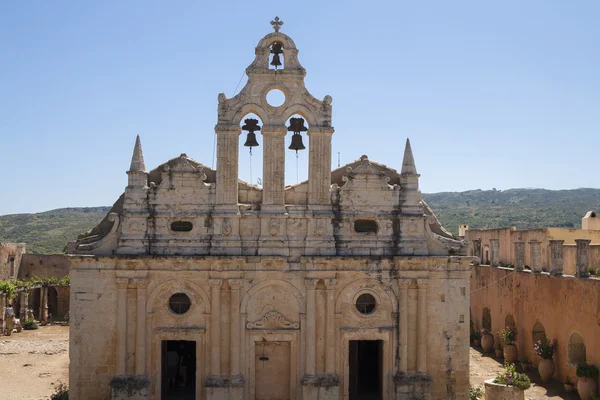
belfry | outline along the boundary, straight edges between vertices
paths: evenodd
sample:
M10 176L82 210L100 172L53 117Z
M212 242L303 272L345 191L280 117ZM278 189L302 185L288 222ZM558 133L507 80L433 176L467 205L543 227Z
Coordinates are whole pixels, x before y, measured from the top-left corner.
M295 42L281 31L283 22L276 18L271 23L273 30L258 42L253 63L245 69L249 81L235 97L218 96L216 169L211 169L182 153L147 172L139 136L136 140L126 189L99 225L69 245L71 272L70 395L75 399L260 399L350 399L467 399L469 390L469 285L471 257L465 257L466 243L445 230L420 195L419 179L410 142L397 143L400 172L364 157L332 171L332 98L326 94L321 100L308 93ZM262 188L239 179L239 150L262 148ZM308 180L291 186L285 186L285 157L303 151L308 153ZM281 105L271 105L266 96L276 89L285 97ZM291 145L286 149L285 136L291 135Z

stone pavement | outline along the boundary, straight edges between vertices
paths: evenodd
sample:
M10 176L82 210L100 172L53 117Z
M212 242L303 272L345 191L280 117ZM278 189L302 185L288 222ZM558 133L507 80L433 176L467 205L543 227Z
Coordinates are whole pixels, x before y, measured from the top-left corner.
M485 353L485 355L481 352L481 348L470 347L470 383L474 386L483 386L483 382L488 379L494 378L503 368L503 359L495 359L492 354ZM576 400L580 398L575 392L571 393L566 393L561 382L554 380L549 383L542 383L536 368L531 368L526 372L532 383L532 387L525 392L525 399L530 400L561 399ZM522 372L519 366L516 371Z

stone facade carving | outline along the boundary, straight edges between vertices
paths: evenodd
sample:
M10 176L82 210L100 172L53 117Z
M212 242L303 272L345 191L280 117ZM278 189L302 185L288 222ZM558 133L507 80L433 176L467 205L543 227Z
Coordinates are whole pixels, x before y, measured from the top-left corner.
M147 172L137 138L124 195L116 202L106 220L71 246L71 288L76 295L72 317L70 382L73 398L103 399L111 395L107 383L114 375L149 376L148 396L158 399L170 389L163 386L172 370L164 370L166 353L174 344L190 346L186 354L195 360L195 399L243 398L346 399L359 394L351 379L359 352L355 346L380 346L372 368L380 370L382 398L408 399L420 394L423 399L468 398L468 324L456 324L469 310L469 300L455 289L468 286L472 258L464 256L468 243L446 232L421 196L411 144L407 140L400 172L364 157L348 165L331 171L332 97L315 98L307 90L295 43L278 29L259 41L252 64L247 68L248 82L234 98L218 95L217 166L215 171L182 154ZM239 124L249 112L257 115L262 123L259 139L264 149L262 190L238 180ZM308 125L309 180L287 188L284 184L286 120L299 113ZM274 42L282 45L283 68L269 69L269 59ZM283 106L271 107L265 99L271 89L280 89L286 96ZM452 332L451 339L443 339L442 331ZM359 296L367 300L366 306L358 305Z

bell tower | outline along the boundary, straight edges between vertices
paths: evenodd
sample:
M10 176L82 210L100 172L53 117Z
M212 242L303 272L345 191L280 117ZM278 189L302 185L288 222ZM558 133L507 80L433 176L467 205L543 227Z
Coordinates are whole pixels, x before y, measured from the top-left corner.
M309 137L308 205L329 205L329 190L331 182L331 138L334 130L331 124L331 96L325 96L323 100L318 100L309 93L304 82L306 71L298 61L298 51L291 37L279 32L283 23L277 16L271 23L274 30L260 40L255 50L255 59L246 70L248 80L245 86L235 97L228 99L223 93L219 94L218 121L215 130L217 137L217 206L236 206L238 201L238 148L241 122L248 113L256 114L264 125L258 128L255 123L246 121L243 128L250 127L246 146L263 145L263 193L262 210L283 210L285 195L285 137L288 132L293 133L291 150L303 150L301 139L303 131ZM279 90L285 98L281 105L270 105L266 96L273 90ZM302 118L292 118L289 128L285 123L296 114Z

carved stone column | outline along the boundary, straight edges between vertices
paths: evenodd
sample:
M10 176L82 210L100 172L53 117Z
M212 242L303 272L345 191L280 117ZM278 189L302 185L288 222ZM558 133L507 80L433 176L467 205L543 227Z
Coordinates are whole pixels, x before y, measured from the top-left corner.
M217 162L216 201L217 205L237 205L238 201L238 177L239 137L241 130L240 125L218 125L214 127L217 138Z
M418 293L418 332L417 347L418 351L417 362L417 372L422 373L427 373L427 290L428 280L424 279L417 279Z
M498 266L499 262L499 240L497 239L491 239L489 240L490 246L490 265L495 267Z
M309 160L308 183L308 204L329 204L329 191L331 184L331 142L334 131L333 127L310 127L307 133L309 140Z
M402 279L398 281L400 289L400 361L399 372L404 374L408 372L408 296L408 289L410 285L410 279Z
M262 131L264 144L263 157L263 205L272 206L284 206L285 169L285 144L284 140L288 129L284 126L263 126Z
M532 272L537 273L542 272L541 257L541 243L536 241L537 240L533 240L529 242L530 246L530 256L531 268Z
M336 279L325 279L326 291L326 340L325 344L326 350L326 360L325 373L329 375L335 374L335 356L336 352L335 339L336 335L335 324L335 291Z
M29 292L26 290L19 292L20 298L20 313L21 324L22 324L27 320L28 300Z
M477 264L481 264L482 260L481 259L481 240L473 240L472 243L472 248L473 246L472 252L473 250L473 256L477 258Z
M589 278L589 245L591 241L586 239L576 239L576 276L580 278Z
M315 363L316 359L315 355L316 347L316 295L315 291L316 289L317 279L305 279L305 283L307 291L306 300L306 335L305 358L305 380L311 380L315 375L316 370Z
M129 279L127 278L117 278L116 283L118 295L117 300L117 328L118 332L117 337L117 375L126 375L127 343L127 291Z
M221 375L220 366L221 362L220 355L220 340L221 336L220 315L220 290L222 283L222 279L209 279L209 284L211 287L211 315L210 319L211 327L211 334L210 341L211 357L210 370L213 377L217 378Z
M240 370L240 289L243 283L242 279L229 279L228 281L230 288L231 301L230 308L230 371L231 379L240 381L242 380Z
M136 375L141 375L145 374L146 356L146 291L148 283L148 280L144 279L132 279L133 286L136 288L136 298L137 302L136 317L136 332L135 369Z
M550 274L554 276L559 276L563 274L563 268L564 264L563 255L563 248L564 240L550 240L551 262L551 267Z
M518 271L523 271L526 262L525 251L525 242L514 242L515 264L515 269Z
M43 322L47 322L48 318L48 287L43 285L42 290L42 295L43 303L41 300L42 308L42 320Z

